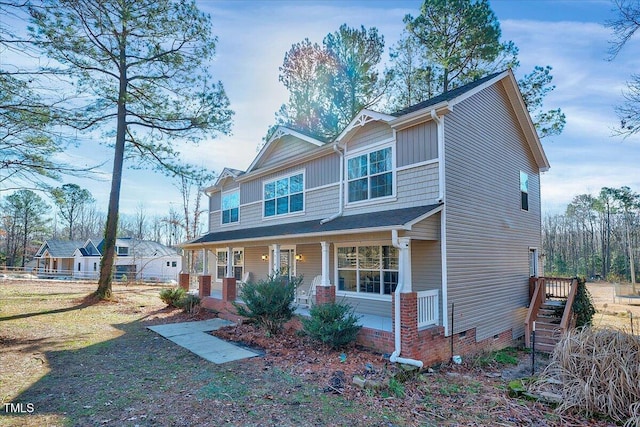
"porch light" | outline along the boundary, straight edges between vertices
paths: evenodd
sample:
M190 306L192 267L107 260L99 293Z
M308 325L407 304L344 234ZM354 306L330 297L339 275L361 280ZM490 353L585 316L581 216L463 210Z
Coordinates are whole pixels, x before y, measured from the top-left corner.
M296 253L295 258L298 261L302 261L303 259L303 255L299 254L297 254Z
M263 254L261 257L262 261L268 261L268 256L267 254Z

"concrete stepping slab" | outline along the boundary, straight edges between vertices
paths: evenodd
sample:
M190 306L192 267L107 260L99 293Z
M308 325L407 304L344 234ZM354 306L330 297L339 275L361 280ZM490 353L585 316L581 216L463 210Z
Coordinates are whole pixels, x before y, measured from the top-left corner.
M150 326L147 328L153 331L199 356L214 363L219 364L259 356L256 352L251 351L215 337L208 333L209 332L224 326L232 325L234 323L221 319L211 319L206 321L188 322Z

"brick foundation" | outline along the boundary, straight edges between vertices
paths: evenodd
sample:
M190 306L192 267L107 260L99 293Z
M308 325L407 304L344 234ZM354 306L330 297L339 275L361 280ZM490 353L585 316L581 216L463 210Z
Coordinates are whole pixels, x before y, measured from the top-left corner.
M209 275L201 275L198 277L199 287L199 294L200 298L202 298L207 297L211 295L211 276Z
M180 273L179 276L179 287L183 289L188 292L190 287L190 277L189 273Z
M223 301L232 302L236 300L237 294L237 283L236 279L232 277L233 278L223 278L222 285L222 297Z
M316 288L316 304L321 304L332 303L336 301L335 286L327 286L317 285Z

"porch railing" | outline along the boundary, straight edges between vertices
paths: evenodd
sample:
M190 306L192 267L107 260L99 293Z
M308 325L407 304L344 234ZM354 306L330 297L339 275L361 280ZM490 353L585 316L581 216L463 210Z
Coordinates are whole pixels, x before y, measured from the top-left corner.
M421 291L417 292L417 302L418 328L434 325L438 324L439 316L439 290L428 290L426 291Z
M559 325L560 332L564 333L573 326L573 312L572 307L577 292L578 280L575 278L548 278L532 278L530 284L533 288L533 293L527 315L525 321L525 345L529 348L531 340L531 334L533 330L533 325L538 315L540 308L547 300L552 298L565 300L565 305L561 321Z
M545 298L551 298L564 299L568 298L571 291L572 279L570 278L546 277L544 278L545 290Z

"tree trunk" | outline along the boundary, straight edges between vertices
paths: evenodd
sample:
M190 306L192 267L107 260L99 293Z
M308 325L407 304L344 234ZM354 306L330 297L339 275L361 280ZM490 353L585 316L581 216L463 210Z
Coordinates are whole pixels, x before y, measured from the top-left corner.
M119 91L117 115L117 128L112 180L108 211L100 270L100 275L98 287L95 294L101 299L109 299L112 295L112 275L115 258L115 246L116 242L119 210L119 204L123 165L126 131L126 104L127 82L124 45L120 48L120 74Z

